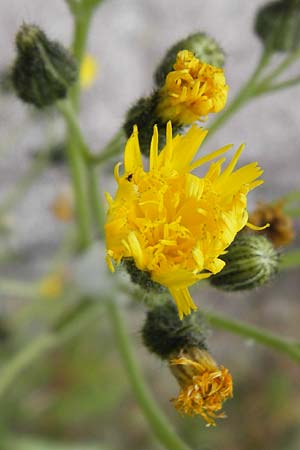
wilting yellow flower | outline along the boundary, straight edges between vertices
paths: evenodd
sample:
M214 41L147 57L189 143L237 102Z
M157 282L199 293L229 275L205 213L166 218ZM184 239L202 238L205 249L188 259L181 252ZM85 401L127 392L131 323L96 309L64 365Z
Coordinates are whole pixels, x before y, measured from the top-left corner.
M89 88L93 83L96 77L97 71L97 63L95 59L95 58L88 54L86 54L83 59L80 69L80 84L82 88Z
M157 113L165 122L169 120L175 123L182 124L190 124L206 116L210 113L216 113L223 109L226 103L228 91L223 70L208 64L197 59L192 52L186 50L178 52L176 62L174 65L174 70L167 75L164 86L160 92L160 99L157 109Z
M114 199L107 193L109 208L105 228L108 266L114 271L112 260L119 264L123 258L133 258L137 268L150 274L152 280L168 288L176 303L181 318L196 308L187 288L199 280L221 271L225 263L219 257L233 241L236 235L247 223L247 193L264 181L256 179L263 173L255 162L233 171L243 148L242 145L225 169L221 171L225 157L211 164L206 174L201 178L190 173L194 169L229 151L231 144L191 162L208 131L193 125L184 137L179 135L172 139L171 121L167 123L166 145L158 155L158 132L155 126L151 144L149 170L144 169L139 146L137 126L126 144L124 158L124 175L119 174L120 162L115 166L115 178L119 186Z
M54 299L59 297L61 294L63 290L63 286L64 284L63 279L63 275L60 273L54 273L49 275L48 275L44 278L41 281L39 287L39 294L43 297L50 298Z
M197 348L190 348L187 352L183 352L176 358L169 360L170 368L175 376L182 389L177 398L173 402L176 409L182 413L189 415L201 415L205 420L208 426L212 425L215 426L215 418L226 418L225 413L216 413L221 410L224 401L232 397L233 393L232 378L228 370L222 366L219 367L207 351L201 350Z
M251 223L257 226L261 226L267 222L271 225L264 232L271 241L275 247L285 246L291 243L295 236L295 233L293 221L283 210L284 202L279 200L276 204L266 204L262 203L258 204L256 209L252 213L250 217Z

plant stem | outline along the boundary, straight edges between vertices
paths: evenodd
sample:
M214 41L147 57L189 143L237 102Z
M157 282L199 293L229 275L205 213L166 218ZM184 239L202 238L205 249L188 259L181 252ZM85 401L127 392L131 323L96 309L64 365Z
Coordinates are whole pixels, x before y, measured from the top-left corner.
M80 247L83 249L89 246L91 242L91 216L87 194L87 174L83 156L82 156L74 135L71 134L71 128L69 128L69 138L67 148L74 192L79 238Z
M103 239L104 235L105 211L104 213L103 203L101 200L100 194L98 188L98 172L96 167L91 164L89 166L89 177L90 195L92 211L94 216L97 227L97 233L99 237Z
M75 111L70 100L65 100L57 103L57 107L63 116L68 126L70 134L72 135L76 143L83 158L87 161L89 161L91 157L88 146L85 141L79 126L77 116Z
M88 177L85 157L85 153L89 153L83 139L80 141L81 133L78 133L79 127L78 128L76 113L78 112L80 104L80 83L78 79L76 83L72 88L69 95L69 100L57 104L59 109L64 116L68 128L67 147L74 193L80 246L83 249L89 246L91 242L91 234L92 230L91 221L91 214L88 200L87 183ZM93 8L87 8L78 14L73 14L74 21L73 52L80 68L85 51L90 23L92 16Z
M35 360L54 348L77 335L82 329L98 318L98 314L103 311L100 303L95 301L82 308L77 315L70 316L70 320L63 323L56 331L48 332L36 338L11 358L6 365L3 365L1 369L0 380L0 397L4 394L11 385L26 368L30 367ZM80 306L79 304L77 309L79 310Z
M276 78L284 71L293 63L296 61L299 56L300 52L299 50L296 51L290 54L285 58L281 62L271 73L261 80L258 84L258 89L260 89L261 90L263 86L268 87L275 78Z
M236 111L240 109L242 105L252 98L255 84L262 71L267 64L272 54L268 48L265 48L262 53L261 57L253 73L240 89L236 96L222 114L221 112L218 116L209 127L209 133L207 137L211 137Z
M82 210L82 213L89 216L94 215L99 235L103 237L104 217L104 213L100 196L98 192L98 187L97 168L92 166L93 156L92 156L81 132L76 115L69 100L57 104L67 123L70 131L74 140L76 140L76 150L79 152L85 166L86 173L85 178L88 183L89 188L88 192L90 201L90 205L85 201L84 205L86 209L85 214ZM90 224L89 222L88 228L90 229ZM92 211L89 209L91 205ZM78 203L80 206L79 198ZM90 217L89 218L90 223Z
M300 267L300 251L299 249L295 249L287 252L282 255L280 259L280 269L282 270L286 270Z
M108 310L114 331L117 344L123 363L124 368L126 372L133 391L143 413L157 438L166 449L171 450L189 450L189 447L179 438L158 406L153 399L151 394L144 382L133 353L131 346L121 315L119 311L119 307L113 299L109 299L108 304Z
M113 157L119 154L126 141L125 134L122 128L113 136L113 137L103 149L99 154L90 156L95 164L101 164Z
M276 84L272 84L266 85L262 84L257 86L255 89L254 93L255 97L259 96L263 94L273 92L293 86L294 86L300 83L300 78L299 76Z
M84 10L80 11L80 13L73 16L74 18L74 30L73 43L72 47L74 56L77 60L79 69L80 69L82 62L86 49L88 34L90 26L92 16L93 8L87 8ZM73 108L77 111L79 110L80 100L80 83L79 78L71 90L70 95Z
M299 362L300 360L300 342L289 338L283 338L272 333L262 328L250 325L245 322L231 319L231 318L212 312L205 312L204 315L210 324L216 327L239 335L244 337L253 339L257 342L275 349L280 352L287 354L293 359Z

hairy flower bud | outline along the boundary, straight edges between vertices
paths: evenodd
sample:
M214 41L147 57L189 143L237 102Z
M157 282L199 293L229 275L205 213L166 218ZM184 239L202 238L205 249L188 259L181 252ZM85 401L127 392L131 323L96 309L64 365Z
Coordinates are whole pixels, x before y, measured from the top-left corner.
M264 44L270 46L274 51L281 52L291 52L300 48L300 0L280 0L269 3L261 8L258 12L255 23L255 31Z
M212 38L203 33L198 32L188 36L187 38L181 40L170 48L156 69L154 76L155 83L160 87L164 84L167 74L172 70L175 63L178 52L182 50L187 50L193 52L196 58L204 62L213 66L220 67L224 67L225 57L224 52L216 41Z
M150 96L139 99L129 110L127 113L124 125L124 129L128 138L132 134L133 128L136 124L139 130L139 140L141 152L148 157L150 150L150 142L151 144L153 126L157 125L159 137L159 148L161 149L165 144L165 122L161 119L159 117L157 113L157 108L160 97L157 91ZM183 128L175 125L173 129L174 134L176 134Z
M66 97L68 89L76 80L78 75L77 63L69 52L59 43L48 39L44 32L36 26L24 24L19 31L16 37L17 56L12 72L12 78L13 84L18 96L24 101L35 105L36 107L41 108L52 104L59 99Z
M246 233L241 233L230 246L227 253L222 258L226 263L223 270L217 274L212 276L209 280L212 285L226 291L235 291L251 289L262 285L269 281L273 275L277 272L279 259L278 254L269 240L263 236L253 235Z
M130 277L131 281L139 286L147 292L155 292L160 293L164 291L164 287L158 283L152 280L149 272L141 270L137 268L133 259L131 258L124 258L122 262L126 270Z
M168 359L170 355L178 352L189 347L193 347L206 350L205 338L206 326L199 311L181 320L179 319L176 307L172 302L167 303L159 305L148 311L146 319L142 331L143 342L150 352L154 353L163 359Z

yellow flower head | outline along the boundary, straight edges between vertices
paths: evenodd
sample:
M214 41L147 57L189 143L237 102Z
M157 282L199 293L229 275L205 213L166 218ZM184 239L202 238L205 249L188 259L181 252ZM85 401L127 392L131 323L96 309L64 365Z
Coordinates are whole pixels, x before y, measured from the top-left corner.
M178 135L173 139L171 122L167 122L166 145L158 155L158 132L155 126L151 144L149 170L144 169L139 146L137 126L134 130L125 147L123 176L119 174L120 162L115 166L115 176L118 186L114 199L107 193L109 208L105 228L107 252L107 259L110 269L114 270L112 260L119 264L123 258L132 258L137 268L148 273L152 280L168 288L177 305L180 318L189 313L196 308L187 288L198 281L220 271L225 263L219 258L234 239L236 235L247 223L247 192L263 182L257 179L262 173L256 162L234 170L243 147L240 147L227 167L222 171L223 158L211 164L206 174L201 179L190 171L229 151L230 144L202 158L192 161L207 132L194 124L184 136Z
M218 367L216 363L208 352L195 348L188 350L187 355L183 352L181 356L170 361L170 367L182 388L177 398L173 402L177 410L184 414L191 415L201 415L207 423L207 427L211 425L215 426L215 418L226 418L225 413L216 413L221 410L224 401L232 397L233 393L232 378L228 370L222 366Z
M83 89L86 89L92 86L96 78L97 72L97 63L94 57L88 54L86 54L83 59L80 69L80 84Z
M157 111L158 115L165 121L170 120L181 125L190 124L206 116L210 113L216 113L223 109L226 103L228 90L223 70L208 64L197 59L192 52L186 50L178 52L176 62L174 65L174 70L167 75L164 86L160 92L160 100L158 104Z

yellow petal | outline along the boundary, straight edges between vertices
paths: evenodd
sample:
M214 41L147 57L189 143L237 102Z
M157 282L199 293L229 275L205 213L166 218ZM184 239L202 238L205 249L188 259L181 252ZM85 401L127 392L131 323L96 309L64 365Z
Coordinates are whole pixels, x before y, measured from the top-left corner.
M157 169L158 165L158 130L156 125L155 125L153 130L153 134L151 142L150 153L150 161L149 165L150 171L154 171Z
M184 289L170 289L170 292L175 301L176 305L178 309L179 318L182 320L184 315L186 315L190 314L191 310L197 310L197 306L195 305L191 296L187 288L182 288Z
M125 172L131 174L129 173L134 173L138 168L143 167L142 163L142 159L139 145L138 136L138 130L136 125L135 124L131 137L129 138L125 147L124 156L124 160Z
M271 226L270 225L269 223L268 223L263 226L257 226L253 224L252 225L249 221L248 223L247 221L246 226L249 228L255 231L260 231L265 229Z

